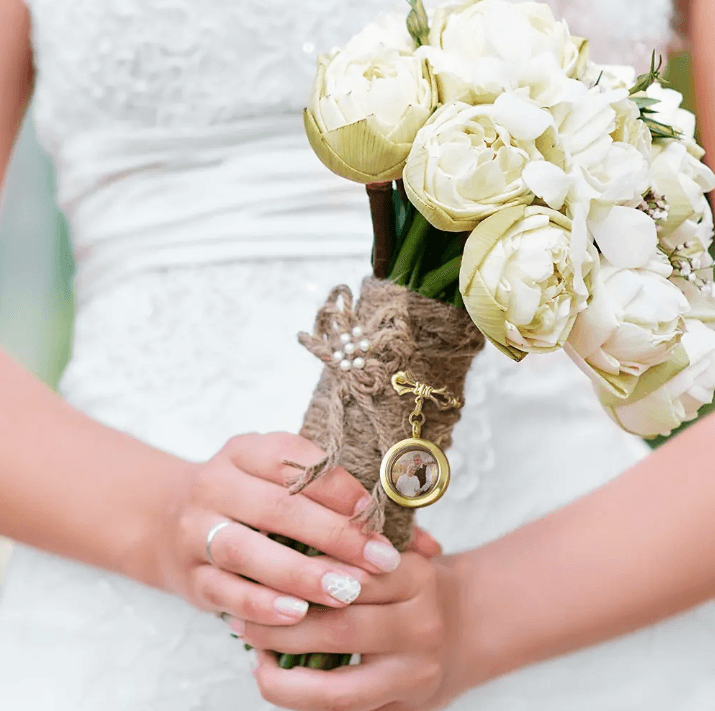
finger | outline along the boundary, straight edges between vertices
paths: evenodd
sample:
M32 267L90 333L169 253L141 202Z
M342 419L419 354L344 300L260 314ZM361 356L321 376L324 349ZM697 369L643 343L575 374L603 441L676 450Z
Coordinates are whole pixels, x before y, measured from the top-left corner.
M417 693L433 694L439 672L432 663L415 665L413 658L390 656L371 659L362 664L339 668L328 672L304 668L280 669L273 654L261 651L258 655L258 667L253 671L262 696L274 705L299 711L369 711L406 697L415 697L415 685L423 687Z
M238 621L244 621L266 625L292 625L303 619L308 610L307 601L283 595L279 592L206 564L199 566L196 570L194 578L194 597L199 607L208 611L227 613ZM243 630L234 629L235 633L242 637Z
M242 477L238 487L235 472L223 471L215 476L217 480L213 488L214 506L227 518L242 522L256 529L282 535L306 544L341 561L374 573L389 572L397 568L400 562L400 555L383 536L367 536L350 522L348 517L337 513L302 495L290 496L284 488L268 481L253 477Z
M306 556L239 523L235 522L220 530L212 541L211 552L214 564L220 569L244 576L275 590L288 594L293 597L332 607L342 607L356 600L369 574L360 569L345 565L325 556Z
M410 601L391 605L357 605L337 610L311 609L299 625L289 628L259 625L252 623L246 625L244 636L246 642L259 649L277 649L289 654L301 654L319 651L327 653L388 654L433 649L442 642L442 620L437 610L426 610L419 602Z
M305 438L287 433L278 432L263 435L253 434L241 435L230 440L225 449L232 462L245 472L283 486L301 474L300 470L286 462L293 462L308 466L318 462L326 455L321 449ZM340 514L351 516L360 511L369 500L369 494L359 481L342 468L337 467L308 486L303 492L305 496Z
M377 576L367 576L361 579L361 592L357 604L388 604L406 601L422 593L433 590L436 584L437 572L434 562L420 554L409 551L402 554L402 561L399 567L391 573Z
M420 554L428 558L434 557L442 554L442 547L434 537L426 531L418 527L414 527L411 538L406 549Z

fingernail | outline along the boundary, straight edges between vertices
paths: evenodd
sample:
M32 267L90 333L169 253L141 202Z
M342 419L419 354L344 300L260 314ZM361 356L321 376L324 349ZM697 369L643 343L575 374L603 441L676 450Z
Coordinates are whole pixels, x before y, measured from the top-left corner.
M363 512L370 504L373 498L369 495L366 495L358 501L354 508L353 515L357 516Z
M245 621L235 618L230 619L229 626L235 636L242 638L245 631Z
M255 673L260 666L258 656L256 651L252 649L248 652L249 654L250 665L252 673Z
M308 610L309 605L308 602L292 597L277 597L274 602L274 609L278 612L285 615L299 619L305 616Z
M356 600L361 591L361 585L357 580L347 575L329 572L324 575L321 580L321 585L323 590L335 599L345 604L349 604Z
M392 572L398 567L401 559L399 552L390 544L375 540L371 540L364 546L364 556L366 560L384 572Z

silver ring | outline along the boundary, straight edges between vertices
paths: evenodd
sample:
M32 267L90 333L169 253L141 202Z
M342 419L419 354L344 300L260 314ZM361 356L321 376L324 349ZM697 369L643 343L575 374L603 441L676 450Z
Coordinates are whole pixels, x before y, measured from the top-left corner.
M207 535L205 549L208 560L213 566L218 567L215 562L211 553L211 545L215 537L220 531L233 523L230 521L222 521L211 528Z

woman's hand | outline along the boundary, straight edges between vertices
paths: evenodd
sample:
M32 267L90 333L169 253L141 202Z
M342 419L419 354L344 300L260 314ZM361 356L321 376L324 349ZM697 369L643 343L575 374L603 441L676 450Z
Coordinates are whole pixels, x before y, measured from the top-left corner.
M368 575L394 571L400 563L400 555L382 535L365 536L350 518L365 506L370 496L358 481L339 467L298 495L289 495L284 484L297 473L286 461L296 461L308 465L320 459L324 454L310 442L293 434L275 433L266 435L250 434L233 438L209 462L188 467L182 486L174 487L166 510L158 517L153 539L161 543L157 555L158 580L154 584L180 595L199 608L229 614L238 630L243 620L266 625L290 625L305 617L309 602L335 608L349 605L360 593L360 581ZM305 543L328 555L310 558L268 538L264 533L275 533ZM220 522L231 522L216 533L211 544L212 565L206 550L207 533ZM424 533L416 537L416 545L423 551L435 550L435 543Z
M362 654L362 664L326 672L302 668L280 669L273 654L263 651L258 653L258 665L254 672L263 697L273 704L298 711L372 711L376 709L395 711L424 711L441 708L474 683L466 639L472 634L462 615L464 595L460 587L458 567L448 558L429 560L418 554L406 553L399 568L395 572L379 577L359 573L363 591L355 605L341 610L311 609L304 620L292 627L274 627L247 623L241 638L257 649L299 654L314 651Z

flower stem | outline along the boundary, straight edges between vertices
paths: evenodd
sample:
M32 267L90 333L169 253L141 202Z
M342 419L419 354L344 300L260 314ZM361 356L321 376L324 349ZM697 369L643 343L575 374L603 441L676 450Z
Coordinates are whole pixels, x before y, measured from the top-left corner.
M406 286L411 279L414 268L424 249L424 241L430 228L430 224L420 213L416 212L409 230L403 242L389 278L398 285Z
M426 274L418 291L422 295L429 298L435 298L458 280L462 258L460 254L441 266Z

